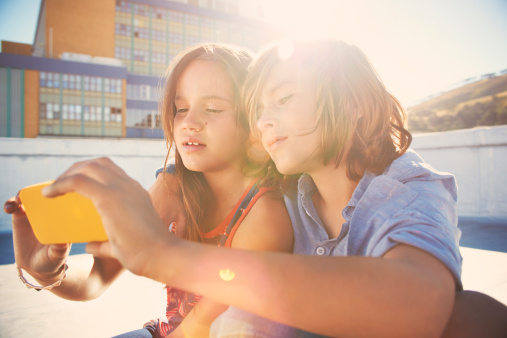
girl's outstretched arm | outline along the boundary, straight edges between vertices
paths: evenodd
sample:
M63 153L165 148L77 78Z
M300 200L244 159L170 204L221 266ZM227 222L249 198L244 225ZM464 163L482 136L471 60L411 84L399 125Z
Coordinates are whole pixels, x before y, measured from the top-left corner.
M437 260L421 250L405 245L398 245L387 253L384 258L354 257L325 257L292 255L280 253L224 249L181 240L174 236L167 236L167 229L155 210L147 192L107 158L76 163L44 192L49 197L74 191L92 199L102 217L110 241L89 249L110 245L113 253L123 265L134 273L200 294L204 296L289 325L330 336L383 337L440 337L448 320L454 300L454 281L449 271Z
M123 270L122 265L113 257L94 257L93 265L91 269L72 261L69 255L71 244L65 244L43 245L37 240L18 196L16 196L5 203L4 211L12 215L13 235L13 242L16 264L35 279L40 286L47 286L56 282L66 274L62 284L49 290L61 298L78 301L85 301L97 298L119 275ZM64 263L70 267L64 272Z
M119 275L123 270L121 264L106 251L101 252L99 256L93 257L93 264L91 270L75 263L69 256L71 244L43 245L37 241L18 195L8 200L4 206L4 211L12 215L13 235L13 241L16 263L21 268L28 274L34 278L39 285L44 286L52 284L62 277L65 261L70 268L66 271L66 276L61 285L50 290L54 294L65 299L77 301L85 301L94 299L100 296ZM160 196L164 195L172 207L166 208L161 206L156 208L161 218L169 224L173 220L182 225L179 229L184 229L184 216L178 203L177 194L174 189L177 185L172 175L166 174L161 174L149 191L156 207L158 206L155 202L160 200Z

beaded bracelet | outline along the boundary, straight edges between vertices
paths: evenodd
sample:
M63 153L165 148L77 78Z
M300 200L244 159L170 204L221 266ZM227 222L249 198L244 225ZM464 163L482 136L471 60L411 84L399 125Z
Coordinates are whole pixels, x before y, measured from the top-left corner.
M17 267L20 280L25 284L27 288L32 288L36 290L37 291L46 290L50 290L61 285L62 281L66 278L66 273L68 269L68 265L65 261L63 271L61 276L57 281L50 285L46 286L40 286L34 285L27 281L25 277L23 276L23 272L21 268L18 266Z

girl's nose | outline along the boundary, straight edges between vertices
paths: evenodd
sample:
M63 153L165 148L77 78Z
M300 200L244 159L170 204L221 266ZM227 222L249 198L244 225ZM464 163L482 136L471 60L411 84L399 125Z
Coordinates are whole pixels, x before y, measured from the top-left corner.
M184 130L185 129L197 131L201 130L205 124L205 122L202 115L198 110L199 109L189 109L184 118L182 122L182 126Z

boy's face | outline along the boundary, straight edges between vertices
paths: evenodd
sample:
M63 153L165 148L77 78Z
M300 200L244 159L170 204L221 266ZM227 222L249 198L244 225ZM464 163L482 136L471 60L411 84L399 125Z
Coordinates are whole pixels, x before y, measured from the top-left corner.
M322 128L316 117L317 110L316 87L315 77L310 72L302 70L295 62L288 60L280 62L274 67L263 86L260 96L259 118L257 122L257 126L262 134L262 143L275 163L279 172L290 175L304 172L311 173L325 165L321 140Z

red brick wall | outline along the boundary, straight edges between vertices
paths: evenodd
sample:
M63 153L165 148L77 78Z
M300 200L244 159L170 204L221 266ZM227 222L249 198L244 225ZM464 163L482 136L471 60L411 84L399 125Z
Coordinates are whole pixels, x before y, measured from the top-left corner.
M1 44L2 52L7 53L22 55L31 55L32 53L32 45L7 41L2 41Z
M59 58L63 52L86 54L93 56L114 57L115 17L115 0L45 0L46 12L46 52L48 58L50 53L49 40L50 28L52 28L52 57Z

